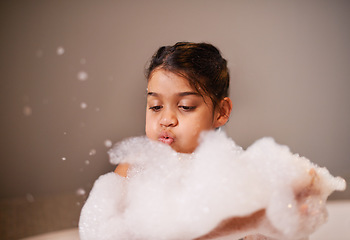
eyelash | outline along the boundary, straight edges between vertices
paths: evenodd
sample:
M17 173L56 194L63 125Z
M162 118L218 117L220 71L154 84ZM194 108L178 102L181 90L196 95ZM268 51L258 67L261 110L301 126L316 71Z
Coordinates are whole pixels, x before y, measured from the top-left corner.
M149 109L155 112L157 112L163 107L161 106L151 106L153 107L149 107Z
M180 108L184 111L188 112L192 111L196 109L196 106L177 106ZM157 106L159 105L155 106L149 107L149 109L155 112L161 111L160 110L164 107L162 106Z
M181 108L185 111L191 111L197 108L194 106L179 106L179 108Z

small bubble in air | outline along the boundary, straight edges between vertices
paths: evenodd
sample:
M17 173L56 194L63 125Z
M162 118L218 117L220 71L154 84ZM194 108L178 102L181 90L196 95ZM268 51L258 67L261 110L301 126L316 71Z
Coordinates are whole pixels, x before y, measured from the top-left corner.
M76 191L76 195L83 196L81 195L85 195L86 192L85 191L83 188L78 188Z
M108 139L104 141L104 145L109 148L110 147L112 146L112 141Z
M43 51L41 50L37 50L36 55L39 59L40 58L43 56Z
M86 165L89 165L90 163L89 159L88 161L87 159L85 162Z
M84 71L80 71L77 76L78 80L83 81L87 80L88 76L88 74Z
M85 58L81 58L80 61L80 62L82 65L86 64L86 59Z
M82 109L86 109L87 108L87 104L84 102L83 101L80 105L80 106Z
M95 108L95 111L98 112L100 111L100 108L96 107L98 108Z
M95 149L91 149L89 153L90 157L91 156L96 154L96 150Z
M66 161L66 157L62 157L62 159L61 157L62 161Z
M62 133L65 135L67 135L67 132Z
M29 116L32 115L32 111L31 107L27 106L26 105L23 109L23 113L25 116Z
M26 193L26 197L27 201L31 203L32 202L34 202L34 198L33 195L28 193L27 195Z
M58 46L56 53L57 51L57 55L63 55L65 51L65 50L61 45L59 48Z

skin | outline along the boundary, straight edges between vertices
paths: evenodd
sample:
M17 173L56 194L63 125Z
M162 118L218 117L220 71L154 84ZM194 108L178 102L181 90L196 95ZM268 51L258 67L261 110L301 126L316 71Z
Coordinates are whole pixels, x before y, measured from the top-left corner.
M207 130L214 129L221 126L226 123L232 107L231 101L227 98L223 101L227 104L227 112L224 116L218 109L214 109L211 100L208 96L202 96L189 85L188 80L171 72L160 69L154 72L149 79L148 86L146 117L146 124L145 128L147 137L152 140L164 142L172 147L175 151L183 153L192 153L198 145L198 139L201 132Z

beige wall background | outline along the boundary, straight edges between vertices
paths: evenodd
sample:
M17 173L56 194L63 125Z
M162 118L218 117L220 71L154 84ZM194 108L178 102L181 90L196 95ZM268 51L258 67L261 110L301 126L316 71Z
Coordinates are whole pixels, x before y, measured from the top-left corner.
M145 91L146 83L143 72L147 61L159 46L173 44L178 41L211 42L219 48L228 61L231 72L231 95L235 107L225 131L240 145L246 147L262 136L273 136L279 143L289 145L291 150L310 159L321 166L325 166L334 174L350 179L350 78L350 5L348 1L171 1L0 1L0 34L1 105L0 197L4 198L73 192L80 188L88 191L98 176L115 168L108 162L106 139L114 143L124 138L144 134ZM85 73L86 80L81 79L80 72Z

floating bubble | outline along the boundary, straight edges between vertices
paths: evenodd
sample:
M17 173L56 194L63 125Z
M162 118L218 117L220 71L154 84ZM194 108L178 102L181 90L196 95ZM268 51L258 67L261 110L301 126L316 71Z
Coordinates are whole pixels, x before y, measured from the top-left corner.
M89 165L90 163L89 159L88 161L87 159L85 162L86 165Z
M91 149L89 153L90 157L91 156L96 154L96 150L95 149Z
M84 102L83 101L80 105L80 106L82 109L86 109L87 108L87 104Z
M67 135L67 132L62 133L65 135Z
M80 62L82 65L86 64L86 59L85 58L81 58L80 61Z
M34 202L34 196L33 195L28 193L27 195L26 193L26 197L27 201L31 203Z
M36 55L38 58L41 58L43 55L44 54L42 50L37 50Z
M28 106L25 106L23 109L23 113L25 116L29 116L32 115L32 108Z
M59 48L58 46L56 53L57 51L57 55L63 55L65 51L65 50L61 45Z
M95 111L98 112L100 111L100 108L96 107L98 108L95 108Z
M86 81L88 77L88 74L84 71L80 71L77 76L78 80L82 81Z
M65 161L66 161L66 157L62 157L62 160Z
M108 139L104 141L104 145L109 148L110 147L112 146L112 141Z
M76 191L76 195L82 196L85 195L86 191L82 188L78 188Z

